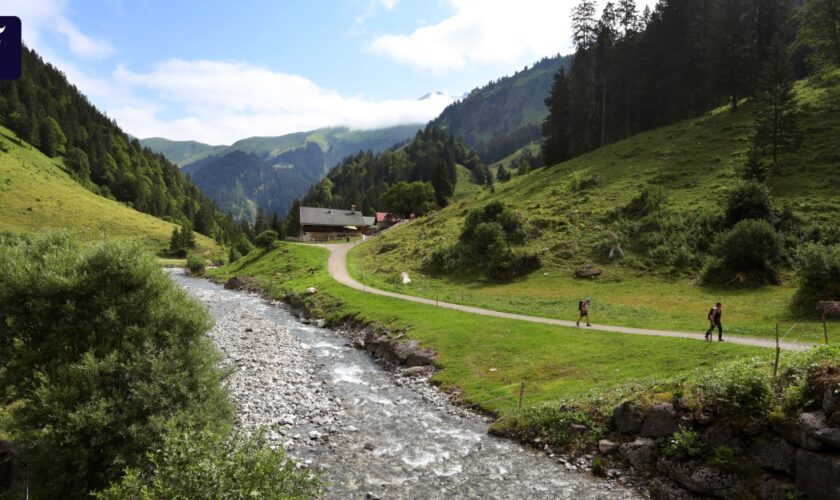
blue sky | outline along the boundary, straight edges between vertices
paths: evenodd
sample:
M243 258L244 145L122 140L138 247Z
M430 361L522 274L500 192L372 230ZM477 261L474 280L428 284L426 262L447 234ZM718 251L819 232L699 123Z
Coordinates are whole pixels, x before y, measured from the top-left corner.
M566 0L291 0L276 1L38 0L0 0L0 14L21 16L25 42L62 70L97 105L129 132L140 137L159 136L223 144L254 135L275 135L333 125L367 128L426 121L437 115L452 99L488 81L513 72L545 56L570 51L568 14L574 2ZM444 94L420 102L416 98L436 90Z

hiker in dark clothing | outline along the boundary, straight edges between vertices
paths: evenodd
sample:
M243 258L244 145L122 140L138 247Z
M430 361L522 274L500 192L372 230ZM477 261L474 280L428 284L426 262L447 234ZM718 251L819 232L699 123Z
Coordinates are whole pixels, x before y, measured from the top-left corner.
M591 300L588 298L579 302L579 309L580 315L576 323L577 326L580 326L580 320L586 317L586 326L591 326L589 316L589 307Z
M708 318L710 325L709 329L705 333L705 341L711 341L711 336L714 329L717 328L719 333L719 337L718 340L722 342L723 341L722 334L723 329L722 328L721 318L722 316L722 305L719 301L713 308L711 308L708 314Z

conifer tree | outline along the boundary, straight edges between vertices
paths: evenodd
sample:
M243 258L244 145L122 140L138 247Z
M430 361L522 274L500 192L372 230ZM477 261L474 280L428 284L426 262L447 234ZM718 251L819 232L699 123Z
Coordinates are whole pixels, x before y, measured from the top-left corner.
M795 151L801 143L801 137L797 122L797 105L794 92L794 79L787 51L780 34L774 41L760 79L755 122L755 134L753 147L772 158L772 166L776 166L781 155Z
M545 140L542 149L543 158L546 165L553 165L569 159L570 95L568 82L563 67L555 74L549 96L544 101L550 112L543 122L542 129Z
M801 10L802 26L798 33L798 41L804 45L814 49L809 58L812 64L818 68L830 66L840 66L840 0L806 0Z

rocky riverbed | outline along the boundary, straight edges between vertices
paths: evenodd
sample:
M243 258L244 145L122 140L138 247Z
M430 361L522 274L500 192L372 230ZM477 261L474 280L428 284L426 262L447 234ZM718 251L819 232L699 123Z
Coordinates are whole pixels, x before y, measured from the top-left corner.
M311 466L324 480L324 498L639 498L636 492L571 468L542 453L516 443L487 435L487 419L454 405L421 376L386 370L365 352L350 347L344 334L300 323L280 304L267 302L256 295L226 290L209 282L175 273L172 277L209 308L216 322L210 336L233 371L228 383L236 411L237 424L245 428L265 427L272 442L283 446L297 462Z

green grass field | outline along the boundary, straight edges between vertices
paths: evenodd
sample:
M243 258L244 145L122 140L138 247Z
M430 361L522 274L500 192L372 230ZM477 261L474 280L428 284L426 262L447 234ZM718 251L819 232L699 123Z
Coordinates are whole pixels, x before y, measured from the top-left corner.
M312 285L318 289L316 297L324 315L333 319L355 314L394 329L406 330L408 335L438 352L441 370L434 379L446 388L460 392L463 400L477 404L486 410L503 413L516 407L520 382L525 382L525 403L531 405L586 394L589 390L604 389L632 380L668 377L688 370L707 368L722 361L747 356L771 356L770 350L727 344L710 343L680 339L634 336L559 327L485 317L382 297L347 288L333 280L326 271L327 250L312 246L283 244L267 254L256 252L236 262L211 271L212 275L222 278L243 274L258 277L276 296L288 291L300 293Z
M705 314L717 300L725 305L724 325L730 333L767 337L774 335L775 323L780 321L783 335L793 326L786 339L796 341L823 341L823 327L816 319L794 316L788 305L798 285L791 270L785 270L783 287L715 287L698 285L698 270L688 272L658 264L655 258L628 253L618 262L596 262L596 249L611 231L610 214L633 198L641 188L653 184L662 186L668 194L667 210L685 214L697 208L719 209L739 179L737 172L745 157L752 120L749 104L735 115L723 108L691 120L638 135L558 165L536 171L496 186L495 194L485 190L456 199L447 208L387 234L350 252L350 269L355 278L377 288L506 311L574 320L579 299L591 296L593 320L604 324L697 331L706 329ZM770 175L769 183L776 208L788 208L806 221L826 227L840 227L840 171L837 167L840 150L835 134L840 128L840 115L826 90L800 82L798 91L805 141L796 161L788 161ZM449 276L423 276L422 262L436 248L456 243L463 219L469 210L495 200L511 205L523 218L529 238L525 250L539 254L544 266L538 271L508 283L495 282L467 272ZM595 261L605 272L598 280L579 280L574 277L575 268ZM596 186L582 190L572 188L577 181L597 177ZM840 339L840 321L828 324L833 341ZM398 279L401 272L408 272L414 282L405 287Z
M101 197L87 190L69 176L60 160L48 158L39 151L24 144L19 146L15 135L5 127L0 126L0 139L8 150L0 152L0 229L21 233L30 233L49 228L74 230L84 240L91 241L103 239L131 239L141 241L146 247L155 252L168 248L169 240L176 225L134 210L118 202ZM223 255L222 251L212 239L196 234L197 252L204 254Z

